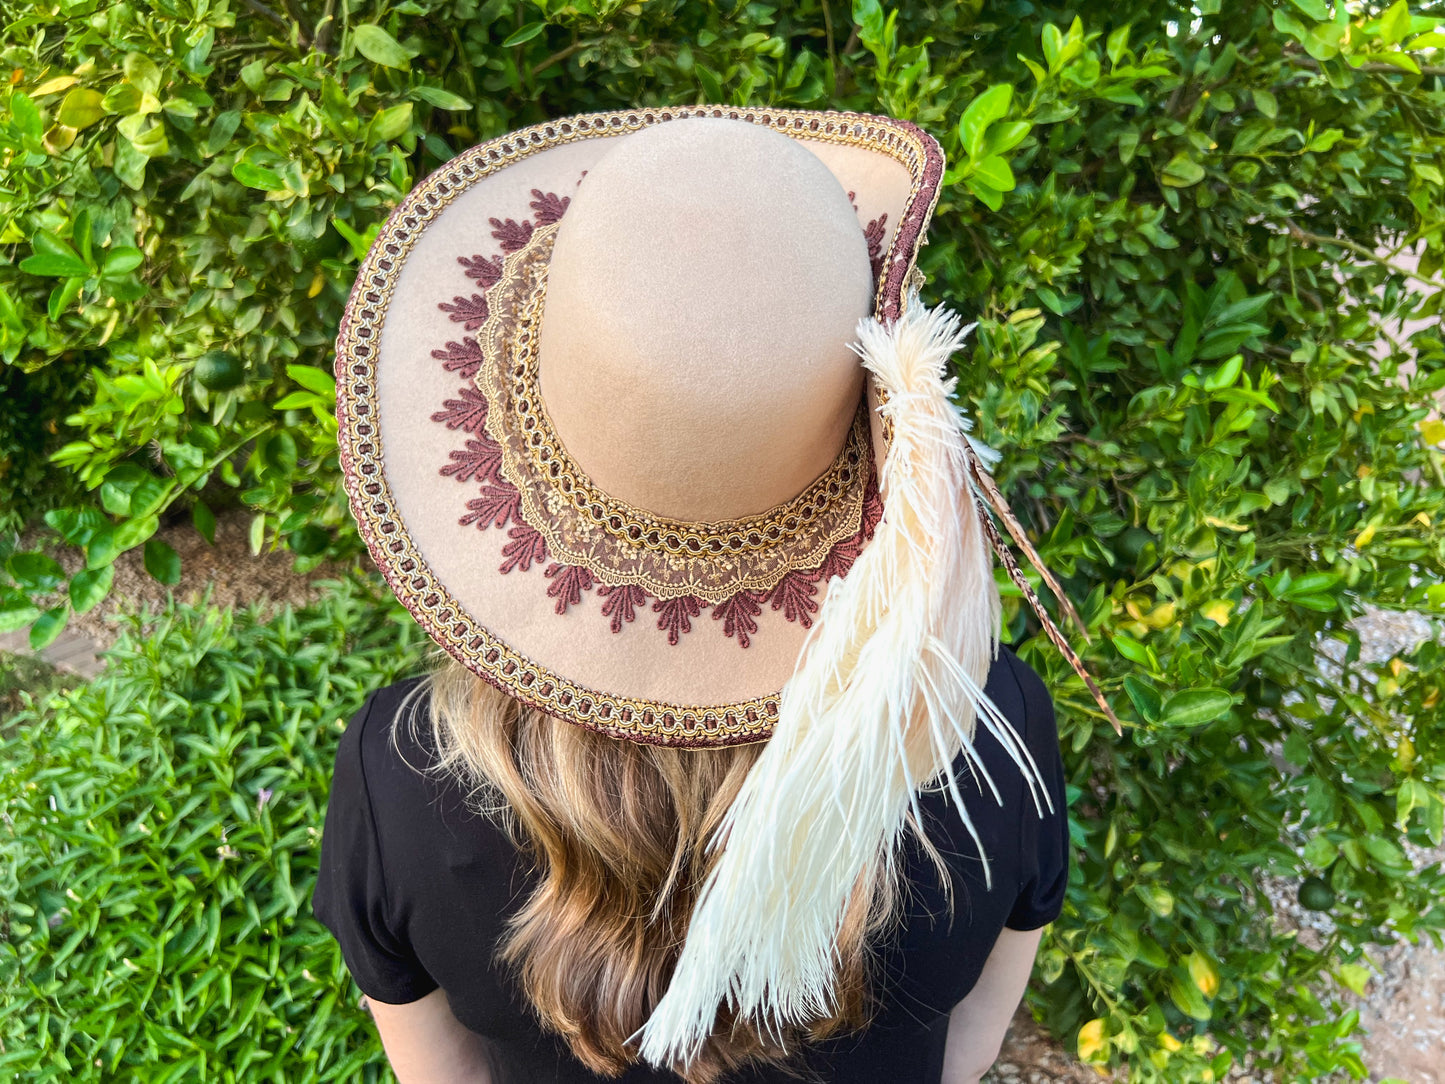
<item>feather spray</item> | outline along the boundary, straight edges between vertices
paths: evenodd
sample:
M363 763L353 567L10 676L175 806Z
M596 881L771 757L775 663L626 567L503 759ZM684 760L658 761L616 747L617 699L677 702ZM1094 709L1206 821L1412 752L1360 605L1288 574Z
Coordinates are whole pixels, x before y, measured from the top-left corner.
M973 740L979 718L1024 772L1036 807L1049 800L1025 744L983 689L998 647L1001 606L984 526L977 515L959 513L959 494L974 491L973 463L991 449L969 443L969 421L951 399L957 378L943 379L948 361L970 332L948 308L924 309L914 290L909 292L901 317L885 325L871 316L858 324L856 350L875 379L891 442L879 475L885 511L876 533L844 578L831 580L821 613L804 644L798 668L781 692L780 719L711 844L723 848L701 889L669 988L638 1034L641 1058L659 1066L690 1062L711 1031L722 1003L772 1032L831 1012L835 941L853 888L871 870L896 877L899 845L920 786L941 775L982 857L982 847L951 769L960 749L1000 802L999 792L975 752Z

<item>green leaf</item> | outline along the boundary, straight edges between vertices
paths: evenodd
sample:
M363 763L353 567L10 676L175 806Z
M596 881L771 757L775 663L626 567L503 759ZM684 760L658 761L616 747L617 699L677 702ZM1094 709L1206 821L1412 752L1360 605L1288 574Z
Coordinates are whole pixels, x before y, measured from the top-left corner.
M1166 700L1161 717L1165 724L1175 727L1195 727L1215 722L1223 718L1233 704L1233 697L1223 689L1208 688L1185 690L1174 694Z
M125 275L139 267L144 262L144 256L140 249L130 246L119 246L108 251L102 264L101 271L101 277L119 277Z
M1334 862L1338 855L1338 847L1323 834L1315 834L1303 850L1303 857L1309 864L1317 869L1326 869Z
M1106 52L1112 65L1118 66L1127 50L1130 31L1130 25L1126 23L1111 32L1106 40Z
M142 52L128 52L123 61L123 69L126 81L133 85L143 93L158 97L162 84L162 74L157 64Z
M174 585L179 582L181 574L181 559L172 547L161 539L151 538L145 542L144 555L144 565L148 573L159 582L168 585Z
M9 101L11 114L22 133L37 141L41 139L43 132L43 122L37 106L27 95L17 90L12 90Z
M40 651L55 641L64 629L68 621L69 611L67 607L62 605L46 610L31 626L28 638L31 650Z
M28 551L12 554L5 563L5 568L20 586L31 592L46 592L58 589L66 580L66 575L62 566L55 560L44 553Z
M1186 187L1194 185L1204 178L1206 172L1203 166L1196 162L1186 152L1180 152L1174 156L1164 168L1161 177L1163 183L1175 187Z
M1012 97L1012 86L1008 84L995 84L976 96L962 114L958 126L958 133L965 152L969 157L976 158L981 154L988 125L1006 116Z
M963 178L963 182L972 194L993 211L1001 210L1003 200L1002 193L973 176Z
M213 157L228 145L241 123L241 113L237 110L228 110L217 115L209 126L205 146L205 157Z
M413 103L404 102L383 110L373 116L370 137L373 142L388 142L398 138L409 130L412 123Z
M336 385L334 377L323 369L314 366L294 365L286 365L286 373L294 380L303 387L319 395L325 396L334 401L336 394Z
M273 404L273 410L284 411L311 407L315 405L322 405L321 401L315 393L303 391L294 391L284 396Z
M129 550L150 538L159 527L158 516L150 515L135 519L126 520L115 528L115 545L121 551Z
M1176 973L1171 976L1169 987L1169 996L1176 1008L1187 1016L1200 1021L1208 1021L1212 1015L1210 1007L1192 978L1183 977Z
M509 48L529 41L541 34L547 25L545 21L537 21L525 25L519 28L507 37L500 45L504 48Z
M453 111L467 110L472 108L472 104L460 96L442 88L428 85L422 85L413 89L416 95L424 101L433 106L441 109Z
M975 168L975 176L991 188L1001 192L1009 191L1015 189L1015 178L1007 161L998 155L977 161Z
M1388 46L1393 46L1403 39L1409 31L1411 18L1406 0L1398 0L1379 19L1380 36L1382 43Z
M192 513L193 524L199 533L211 544L215 544L216 519L213 513L205 503L198 499L193 506Z
M1151 884L1135 884L1135 891L1154 914L1160 917L1167 917L1173 912L1175 904L1174 896L1164 887Z
M95 123L105 115L102 94L89 88L75 87L66 95L57 111L56 118L59 123L78 129L83 129Z
M102 99L102 108L108 113L113 114L130 115L140 110L144 97L142 91L130 83L123 82L112 85L105 93Z
M1148 647L1128 634L1115 631L1112 637L1112 641L1117 650L1126 658L1142 665L1153 666L1154 661Z
M1324 0L1291 0L1295 7L1311 18L1317 21L1326 21L1329 17L1329 12Z
M268 191L285 191L286 184L279 174L273 170L244 161L238 161L232 165L231 173L233 177L242 184L248 187Z
M39 617L41 612L37 607L28 603L8 603L0 607L0 634L14 632L19 630L29 625Z
M96 569L84 569L71 578L69 585L69 595L72 608L76 613L86 613L107 596L112 586L114 577L114 564L108 564Z
M1124 677L1124 687L1136 709L1146 722L1154 723L1159 721L1163 713L1163 696L1149 683L1132 674Z
M1058 70L1063 46L1063 35L1057 26L1051 23L1045 23L1041 33L1041 44L1049 71L1053 72Z
M1000 121L989 127L980 157L986 157L993 155L1002 154L1014 148L1032 131L1032 124L1026 121Z
M51 231L42 229L37 231L31 243L35 254L20 262L20 270L33 274L60 277L84 277L90 275L90 268L67 242Z
M354 28L352 38L357 49L367 59L382 66L401 70L410 70L410 58L416 54L401 45L391 34L381 27L374 24L362 24Z
M1365 966L1354 964L1342 963L1335 968L1335 976L1343 985L1359 996L1364 997L1366 987L1371 976L1370 970Z

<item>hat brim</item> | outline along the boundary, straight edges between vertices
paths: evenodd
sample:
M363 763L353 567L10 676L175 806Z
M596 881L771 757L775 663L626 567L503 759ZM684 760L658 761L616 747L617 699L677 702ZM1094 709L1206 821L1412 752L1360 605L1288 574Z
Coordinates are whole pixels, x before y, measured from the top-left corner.
M466 501L454 479L439 472L466 435L432 419L466 382L443 359L469 349L466 298L479 290L465 270L523 242L615 140L654 124L719 116L761 124L801 141L834 173L877 238L875 317L897 318L939 190L944 161L936 140L914 125L884 117L840 112L711 107L685 107L586 114L537 125L471 147L421 181L388 218L360 267L339 328L336 357L338 445L350 507L374 561L399 599L437 643L474 672L534 708L622 739L685 746L727 745L765 740L778 717L779 692L795 668L812 620L778 607L761 606L751 637L738 638L705 611L691 616L688 634L670 638L653 627L659 617L642 612L615 632L597 605L562 605L541 560L500 573L511 539L505 530L478 530L459 521ZM870 409L875 462L881 467L887 444L876 409ZM820 609L828 587L819 581L810 606ZM870 380L869 408L878 405Z

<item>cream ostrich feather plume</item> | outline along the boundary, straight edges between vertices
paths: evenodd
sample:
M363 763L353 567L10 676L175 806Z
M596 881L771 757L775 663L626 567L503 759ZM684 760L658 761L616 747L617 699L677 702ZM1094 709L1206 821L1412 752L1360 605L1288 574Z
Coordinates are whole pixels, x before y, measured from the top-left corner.
M870 316L858 324L856 350L880 387L880 411L893 429L880 479L885 511L876 533L844 578L832 581L795 673L783 688L777 726L710 845L724 848L701 889L671 984L638 1034L641 1058L660 1066L689 1063L710 1033L722 1003L768 1030L825 1016L831 1009L835 940L854 884L871 868L896 877L899 845L919 787L941 775L979 851L990 886L991 872L951 768L960 750L1002 801L973 747L979 718L1024 772L1036 807L1049 800L1025 745L983 688L998 648L1001 604L992 569L991 544L999 538L981 502L998 494L978 460L995 461L998 454L967 437L970 422L951 400L957 378L944 379L948 361L972 329L943 305L927 310L910 290L901 317L887 325ZM979 514L960 514L960 498L967 494Z

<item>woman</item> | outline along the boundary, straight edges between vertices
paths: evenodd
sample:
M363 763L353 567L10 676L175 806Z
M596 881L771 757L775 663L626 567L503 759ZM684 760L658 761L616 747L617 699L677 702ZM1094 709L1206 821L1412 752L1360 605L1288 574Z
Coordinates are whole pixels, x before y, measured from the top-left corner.
M991 1063L1027 980L1040 930L1060 912L1068 868L1062 767L1050 698L1037 674L997 641L1000 608L989 542L1077 668L1082 669L997 538L984 499L1028 548L982 465L941 372L964 336L952 314L917 303L914 261L943 173L937 143L911 124L851 114L696 107L568 117L477 146L426 179L389 218L360 272L338 337L338 435L352 509L378 567L446 654L429 675L376 691L348 727L338 752L314 909L336 935L400 1080L973 1080Z

